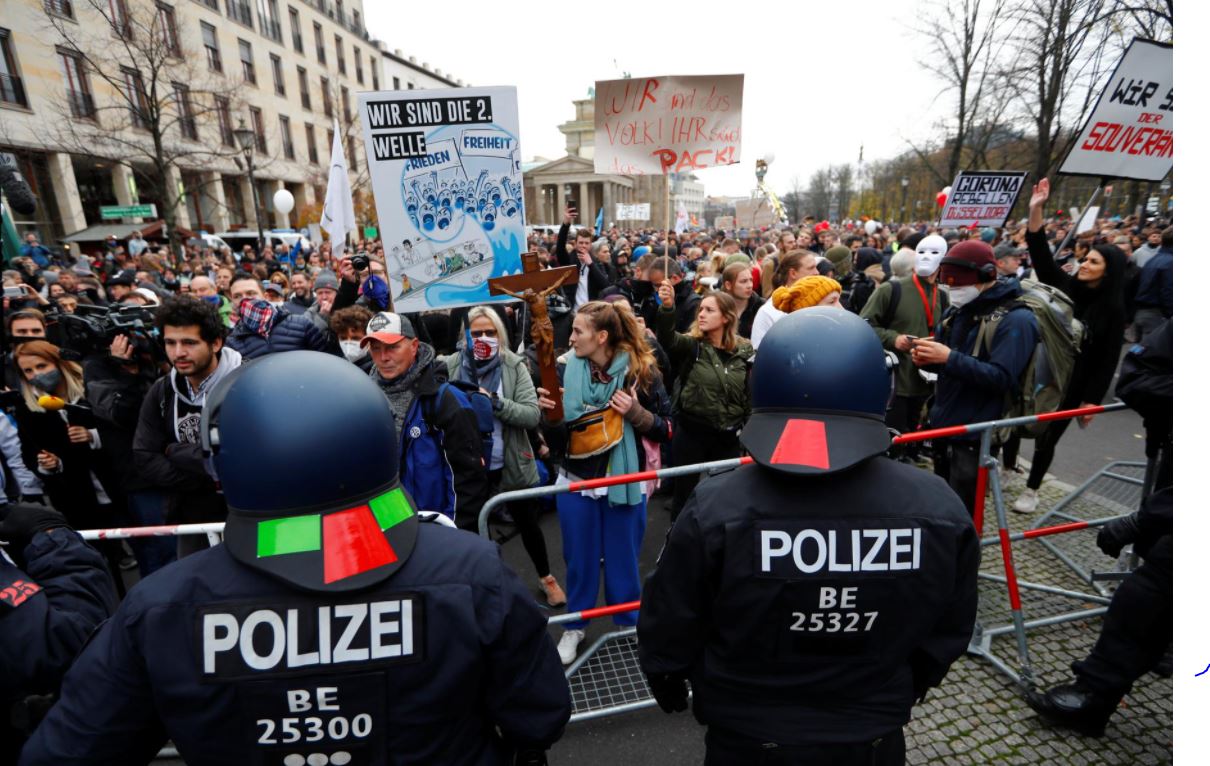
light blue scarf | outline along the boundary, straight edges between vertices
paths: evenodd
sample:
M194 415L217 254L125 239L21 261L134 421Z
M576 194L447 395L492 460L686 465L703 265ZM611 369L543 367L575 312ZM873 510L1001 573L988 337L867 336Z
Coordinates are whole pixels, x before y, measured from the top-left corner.
M566 422L571 422L587 412L607 406L613 394L623 387L629 365L629 356L625 351L618 351L606 372L611 378L610 383L599 383L592 378L589 361L570 354L565 366L563 382L564 392L563 399ZM622 440L609 451L609 475L614 476L633 473L640 471L635 435L629 422L624 420ZM641 483L622 484L608 488L608 498L611 505L636 505L643 499Z

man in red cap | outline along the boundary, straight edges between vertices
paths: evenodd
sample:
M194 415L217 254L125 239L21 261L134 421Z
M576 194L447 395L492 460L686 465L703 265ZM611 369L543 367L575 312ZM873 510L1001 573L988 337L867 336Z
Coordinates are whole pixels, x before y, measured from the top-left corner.
M952 247L941 261L938 280L949 287L950 306L935 340L915 340L912 349L912 362L918 367L938 375L934 404L930 413L930 427L938 428L1001 418L1010 395L1017 390L1021 377L1036 349L1041 334L1030 309L1017 299L1023 294L1017 278L999 276L992 246L980 240L967 240ZM976 497L979 438L978 434L948 438L934 447L935 472L947 480L973 514Z

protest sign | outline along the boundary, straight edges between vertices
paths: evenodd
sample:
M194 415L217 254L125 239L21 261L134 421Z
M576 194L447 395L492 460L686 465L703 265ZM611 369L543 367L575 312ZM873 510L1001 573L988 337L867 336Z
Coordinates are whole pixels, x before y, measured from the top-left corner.
M970 227L975 225L997 227L1004 226L1025 183L1026 173L1021 171L961 171L954 181L942 212L938 225L943 228Z
M520 166L517 95L514 87L495 87L371 92L359 93L359 108L394 308L398 313L471 305L502 299L489 296L487 279L521 272L521 253L525 245L522 176Z
M714 228L720 230L729 230L735 228L735 216L716 216L714 219Z
M650 220L650 203L635 203L631 204L623 203L617 203L615 220L620 221L645 221Z
M594 168L597 173L632 175L662 174L684 172L740 162L741 118L743 75L718 75L714 76L673 76L638 78L596 82Z
M778 222L778 218L769 199L765 197L760 197L755 199L741 200L736 201L736 211L735 222L738 227L755 228L771 226Z
M1161 181L1173 168L1173 53L1172 46L1135 38L1115 69L1091 114L1059 169L1064 174Z

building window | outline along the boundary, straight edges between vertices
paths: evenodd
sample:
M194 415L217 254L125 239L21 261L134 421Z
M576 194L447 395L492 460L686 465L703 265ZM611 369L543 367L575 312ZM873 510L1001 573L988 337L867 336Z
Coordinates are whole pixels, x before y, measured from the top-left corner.
M333 117L333 108L330 90L330 84L328 78L322 76L321 81L321 87L323 102L325 116L329 118Z
M253 85L257 82L251 44L247 41L243 40L238 40L239 52L242 68L244 81Z
M326 50L324 46L323 29L319 23L313 23L313 27L317 60L321 64L326 64Z
M337 67L339 74L347 76L346 65L343 46L343 41L340 35L334 35L334 45L336 53Z
M304 129L307 146L308 158L312 164L318 164L318 152L315 140L315 135L314 126L308 123L304 125Z
M198 137L196 122L192 108L188 86L180 83L173 83L174 94L177 108L181 135L185 138L196 141Z
M346 25L343 3L343 0L335 0L335 20L342 26Z
M335 138L333 130L329 129L325 132L327 132L327 146L329 150L330 155ZM331 156L329 156L329 161L331 161ZM324 195L320 195L321 200Z
M289 118L283 115L279 117L279 124L280 128L283 153L286 158L291 160L295 159L295 152L292 137Z
M62 73L66 87L66 95L73 117L85 119L95 119L96 110L84 62L81 57L70 52L59 51Z
M19 74L15 54L15 49L11 41L11 34L8 29L0 28L0 102L25 107L29 107L23 81Z
M278 0L258 0L258 15L261 34L279 43L282 42L282 35Z
M301 54L304 53L300 16L297 10L291 7L288 10L293 47L296 52Z
M73 6L71 0L45 0L44 5L47 12L52 14L70 19L75 19Z
M410 81L409 80L407 90L412 90L416 88L415 83Z
M298 67L297 71L301 104L308 111L312 110L307 73L304 67Z
M177 58L181 57L181 52L175 17L175 11L172 6L162 3L157 3L157 20L162 41L168 55Z
M401 86L401 82L399 77L392 77L393 90L399 90Z
M225 98L215 96L216 110L221 140L224 145L230 147L234 147L235 143L229 101Z
M256 151L263 155L268 155L267 142L264 128L262 110L256 107L251 107L250 110L252 122L252 128L254 132Z
M346 86L341 86L341 96L343 116L346 123L351 123L352 119L350 105L349 92Z
M280 57L272 53L270 56L272 74L275 93L280 96L286 96L286 88L284 82L284 76L282 70L282 65Z
M371 73L373 90L379 90L379 78L375 60L371 57L368 62Z
M232 19L252 29L252 13L251 8L247 0L226 0L226 6L227 16Z
M206 51L209 70L222 73L222 66L220 50L218 44L216 32L216 27L202 21L201 25L203 44Z
M354 59L355 77L358 84L363 86L364 80L361 55L360 49L355 46L353 48Z
M196 0L199 2L209 8L213 10L218 11L218 0Z
M109 0L109 15L107 19L110 23L115 35L125 38L131 37L131 33L129 15L125 0Z
M132 127L150 130L151 124L148 103L141 74L133 68L121 67L124 81L124 93L127 105L130 112Z
M360 13L356 8L352 12L352 28L354 32L360 36L363 32Z
M358 171L357 149L356 139L351 136L349 136L347 144L347 159L350 170L355 172Z

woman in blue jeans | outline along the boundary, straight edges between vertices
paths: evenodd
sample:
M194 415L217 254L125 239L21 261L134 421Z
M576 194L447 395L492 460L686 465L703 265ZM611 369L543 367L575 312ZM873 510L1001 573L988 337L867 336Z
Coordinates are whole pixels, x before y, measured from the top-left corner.
M569 428L568 451L559 472L558 484L638 472L646 464L642 438L664 443L671 439L670 405L654 356L632 314L627 309L597 300L583 305L574 316L571 334L571 353L565 355L560 366L564 420L569 426L587 414L587 419L621 418L621 439L596 454L577 454ZM607 605L638 600L641 588L638 559L646 523L646 497L643 483L633 483L557 496L567 574L567 609L572 612L591 608L596 604L603 559ZM557 648L564 665L572 663L588 621L569 622ZM634 626L637 621L637 610L613 616L617 625ZM551 409L556 405L549 392L539 387L539 408Z

